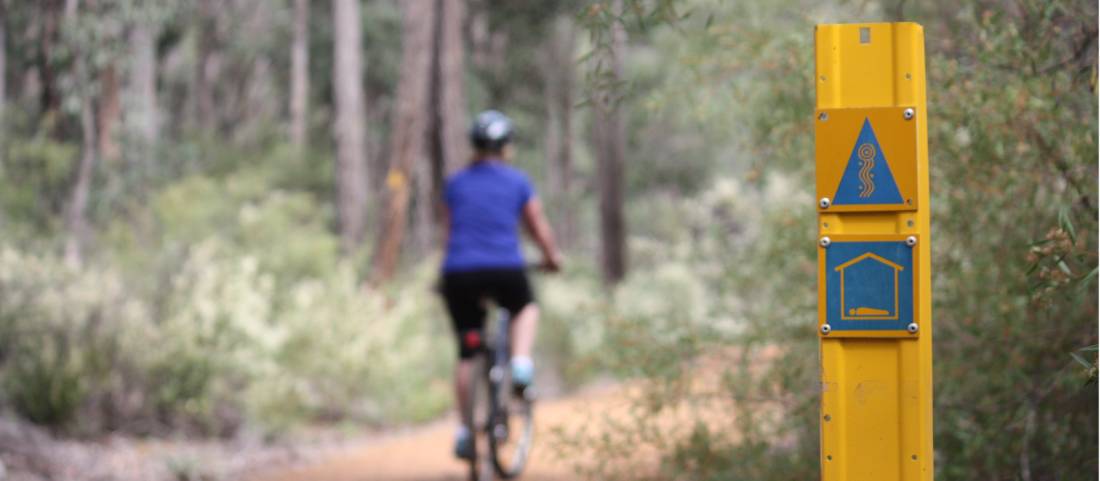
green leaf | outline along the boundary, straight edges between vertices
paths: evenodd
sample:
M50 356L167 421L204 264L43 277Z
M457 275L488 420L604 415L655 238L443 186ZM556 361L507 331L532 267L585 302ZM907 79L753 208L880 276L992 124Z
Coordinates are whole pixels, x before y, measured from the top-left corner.
M1085 359L1081 356L1075 352L1071 352L1070 355L1072 358L1084 367L1090 369L1093 367L1092 363Z
M1082 294L1087 292L1095 279L1097 278L1098 272L1098 267L1094 267L1090 272L1079 279L1078 282L1077 288ZM1095 351L1096 346L1092 346Z

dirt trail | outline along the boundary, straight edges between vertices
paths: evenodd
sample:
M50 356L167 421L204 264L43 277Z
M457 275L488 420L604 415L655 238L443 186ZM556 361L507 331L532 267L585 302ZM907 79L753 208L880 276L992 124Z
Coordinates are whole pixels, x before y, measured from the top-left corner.
M252 481L464 481L465 465L451 456L454 421L447 420L417 429L372 440L317 465L289 469L276 473L269 473L252 478ZM551 481L575 479L570 462L556 458L550 445L553 438L552 432L558 428L574 430L590 420L590 414L621 408L620 388L606 387L590 390L569 398L540 402L536 407L536 442L530 463L521 479L525 481Z
M691 362L681 383L648 385L638 380L614 385L590 388L567 398L540 402L536 407L536 440L530 463L521 480L526 481L551 481L580 479L573 469L578 465L599 477L592 469L609 468L624 480L652 476L659 468L659 444L689 437L697 423L703 422L716 432L737 433L736 418L730 408L728 393L721 388L723 374L742 360L738 350L726 350L699 357ZM466 466L451 456L454 421L448 420L405 432L374 438L317 464L254 476L251 481L465 481ZM781 354L775 347L751 351L752 370L757 372ZM564 441L555 433L565 432L567 439L581 443L569 442L567 458L563 458L556 444ZM760 416L776 415L775 405L759 404L754 412ZM674 390L670 398L651 398L650 388ZM657 412L640 409L654 399L662 401Z

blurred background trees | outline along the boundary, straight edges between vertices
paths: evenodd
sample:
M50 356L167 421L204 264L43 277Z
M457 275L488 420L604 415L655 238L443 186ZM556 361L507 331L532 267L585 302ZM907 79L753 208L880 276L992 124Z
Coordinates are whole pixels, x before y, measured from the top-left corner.
M447 409L453 348L446 319L430 289L439 260L436 204L445 175L466 164L465 128L472 113L492 107L508 113L518 125L516 164L534 178L570 260L564 276L539 281L545 313L539 355L548 384L565 390L607 371L644 384L628 442L658 447L661 479L791 479L817 476L814 208L812 196L812 30L814 23L901 19L922 22L927 37L935 283L937 467L940 479L1095 479L1097 439L1095 366L1097 335L1096 5L1079 1L984 0L979 2L630 0L601 1L391 0L274 1L0 0L0 386L0 404L26 419L69 433L98 432L232 434L247 426L278 433L306 422L346 419L383 424L430 419ZM732 416L662 432L646 422L668 408L705 398ZM704 393L687 384L699 370L716 375ZM583 433L567 433L562 442L601 446Z

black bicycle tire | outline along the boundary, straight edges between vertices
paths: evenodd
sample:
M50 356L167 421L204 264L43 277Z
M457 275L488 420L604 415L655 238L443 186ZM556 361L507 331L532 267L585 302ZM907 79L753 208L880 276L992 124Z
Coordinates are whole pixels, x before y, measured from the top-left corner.
M473 424L471 430L474 437L473 441L474 453L473 458L468 460L468 480L473 481L492 481L495 464L488 457L492 457L491 449L482 450L483 447L488 448L488 442L482 447L482 440L491 438L490 428L492 419L491 380L489 374L491 357L484 351L475 360L475 374L470 382ZM481 386L487 386L484 391Z

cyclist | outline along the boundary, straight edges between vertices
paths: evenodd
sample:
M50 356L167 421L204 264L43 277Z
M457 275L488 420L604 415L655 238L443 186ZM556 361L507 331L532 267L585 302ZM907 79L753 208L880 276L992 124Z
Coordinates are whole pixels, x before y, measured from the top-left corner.
M458 341L460 358L455 370L455 394L461 422L456 432L455 457L470 459L474 456L470 386L474 368L473 358L483 347L483 332L487 313L484 299L490 299L508 311L512 318L512 347L511 367L513 382L520 392L533 383L534 369L531 353L540 314L525 272L526 264L522 255L518 229L520 221L540 248L543 257L542 267L551 271L559 270L562 260L540 202L528 177L520 170L508 164L512 153L510 143L513 132L513 122L501 112L490 110L478 114L468 133L475 152L470 165L448 178L444 194L444 214L446 252L442 267L442 292Z

